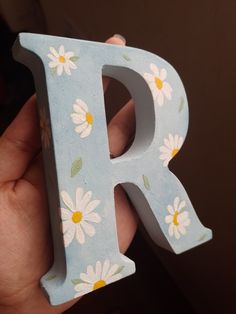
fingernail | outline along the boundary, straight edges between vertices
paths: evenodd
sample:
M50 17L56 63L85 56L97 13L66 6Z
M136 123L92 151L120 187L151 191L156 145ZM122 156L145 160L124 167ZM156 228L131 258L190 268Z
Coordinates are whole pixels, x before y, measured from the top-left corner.
M126 44L126 40L125 37L119 34L114 34L113 37L121 39L124 43L125 44Z

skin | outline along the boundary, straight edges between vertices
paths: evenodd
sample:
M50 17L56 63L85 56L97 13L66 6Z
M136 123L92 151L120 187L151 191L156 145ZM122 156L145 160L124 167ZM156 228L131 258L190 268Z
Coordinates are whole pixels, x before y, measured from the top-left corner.
M49 219L41 153L40 131L36 105L36 97L32 96L25 104L15 119L0 138L0 258L0 313L11 314L27 314L31 313L38 314L53 314L62 313L76 303L79 299L74 300L58 306L50 306L39 285L39 280L48 270L52 263L52 243L49 224ZM122 154L132 138L135 127L133 104L130 100L112 120L108 127L109 144L111 155L115 157ZM121 252L125 252L131 242L137 228L137 218L131 205L121 187L117 187L115 191L116 214L119 244ZM125 44L121 38L111 36L106 43L121 45ZM109 86L109 79L104 77L104 91Z

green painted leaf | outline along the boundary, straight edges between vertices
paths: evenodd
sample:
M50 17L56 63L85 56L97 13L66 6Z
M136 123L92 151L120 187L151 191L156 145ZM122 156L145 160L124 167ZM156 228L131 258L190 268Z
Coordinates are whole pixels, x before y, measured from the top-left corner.
M148 190L150 190L150 185L149 180L147 176L144 175L142 176L143 178L144 187Z
M79 278L78 279L74 279L70 281L75 285L82 283L84 283L84 281Z
M181 112L183 110L184 106L184 98L182 97L181 96L180 101L179 110L177 111Z
M72 163L71 172L71 177L73 177L81 170L82 166L82 158L80 158L76 160Z
M80 58L77 56L73 56L69 59L73 62L75 62Z
M46 281L48 281L52 280L56 278L56 275L49 275L46 279Z
M131 61L130 57L128 55L124 54L123 57L126 61Z
M114 274L115 275L119 273L123 270L125 266L120 266Z

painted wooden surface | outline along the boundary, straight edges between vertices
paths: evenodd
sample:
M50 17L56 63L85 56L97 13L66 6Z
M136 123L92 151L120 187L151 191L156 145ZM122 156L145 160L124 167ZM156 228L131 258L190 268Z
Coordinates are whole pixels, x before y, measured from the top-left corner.
M171 65L156 55L132 47L121 47L105 44L58 37L21 33L14 47L15 58L29 67L34 74L36 85L42 135L42 140L54 245L54 264L50 271L41 279L42 285L49 296L51 304L59 304L102 287L131 274L135 271L134 263L119 252L115 222L114 187L120 183L124 187L136 208L141 219L153 240L159 245L176 253L180 253L205 242L211 238L211 231L201 224L181 183L168 169L168 163L179 151L185 138L188 126L188 108L186 95L180 78ZM129 151L120 157L110 161L102 85L102 74L115 78L125 85L134 99L136 112L136 134L134 142Z

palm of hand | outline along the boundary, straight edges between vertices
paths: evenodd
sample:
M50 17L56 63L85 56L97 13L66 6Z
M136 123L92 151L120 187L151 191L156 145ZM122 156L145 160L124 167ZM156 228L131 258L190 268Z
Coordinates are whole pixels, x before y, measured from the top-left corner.
M17 181L8 183L2 186L0 190L0 231L0 243L1 247L0 254L0 258L1 262L0 267L0 294L2 301L8 303L8 299L12 302L11 297L16 296L16 302L32 289L37 288L40 277L48 270L52 260L51 251L51 243L47 204L44 189L42 184L43 180L43 175L39 173L39 185L34 185L25 179L21 179ZM30 175L32 171L30 168L27 173ZM34 169L35 164L31 165Z

